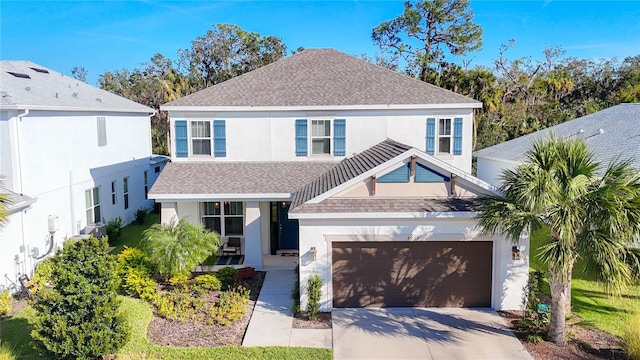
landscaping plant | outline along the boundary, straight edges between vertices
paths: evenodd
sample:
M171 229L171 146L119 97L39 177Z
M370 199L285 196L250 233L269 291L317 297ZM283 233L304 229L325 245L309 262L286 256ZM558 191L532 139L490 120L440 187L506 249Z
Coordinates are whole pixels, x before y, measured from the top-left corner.
M308 300L307 305L307 313L310 320L314 320L317 318L320 311L320 303L322 282L321 278L316 274L308 278L307 291Z
M540 271L531 271L527 283L524 288L523 295L523 300L525 307L523 318L516 323L517 328L531 334L528 337L528 341L537 343L542 341L542 335L547 330L549 322L549 311L541 302L540 298L543 281L543 273Z
M201 225L195 226L184 219L174 220L167 224L155 224L143 232L143 238L141 242L142 249L155 267L157 274L165 280L178 275L188 275L193 269L216 251L220 243L217 233L208 231Z
M222 268L216 272L216 277L220 280L221 284L223 290L229 289L231 287L235 284L235 278L237 271L235 268L227 266Z
M13 299L9 291L10 290L3 290L0 294L0 316L2 316L6 315L11 312Z
M547 139L534 141L533 148L526 153L526 162L512 170L505 170L501 176L500 196L490 196L480 199L476 208L480 225L485 233L506 235L511 241L518 242L521 236L545 226L550 226L549 243L541 249L541 259L549 268L549 280L551 291L551 309L548 339L558 344L566 344L565 322L567 309L570 309L572 273L576 260L581 257L585 266L585 270L607 285L609 292L619 293L636 278L638 268L627 261L634 256L630 249L632 240L640 235L640 171L632 167L630 161L614 160L604 168L595 159L584 140L579 138L561 139L552 136Z
M295 279L292 291L291 296L294 301L293 309L292 309L294 314L300 312L300 293L299 272L299 265L296 265L296 266L294 270L295 275Z
M640 360L640 311L636 311L636 313L628 317L628 318L623 325L624 329L622 338L624 342L627 353L632 360Z
M211 306L209 314L215 323L225 326L227 326L239 320L246 312L246 306L249 300L250 292L251 291L239 285L227 291L220 293L220 297L219 301Z
M109 220L106 225L106 233L110 244L116 244L120 240L124 223L122 217L117 217L117 218Z
M51 279L54 288L44 288L37 291L31 305L36 310L31 334L35 344L42 350L52 353L59 359L94 359L101 356L115 353L129 338L130 330L126 322L118 313L120 302L117 297L118 282L115 272L116 263L114 258L106 253L107 245L107 238L98 239L93 236L87 239L70 240L64 243L64 247L52 259L53 269Z
M39 289L44 288L46 285L51 283L51 279L53 270L53 262L51 256L38 263L34 271L34 274L28 283L31 287L33 292L35 292Z
M135 211L134 216L134 220L137 224L142 225L144 225L145 219L148 212L146 211L148 210L143 207L140 207L139 209Z
M221 289L221 283L219 279L215 275L209 274L205 274L194 277L195 286L208 291L215 291Z

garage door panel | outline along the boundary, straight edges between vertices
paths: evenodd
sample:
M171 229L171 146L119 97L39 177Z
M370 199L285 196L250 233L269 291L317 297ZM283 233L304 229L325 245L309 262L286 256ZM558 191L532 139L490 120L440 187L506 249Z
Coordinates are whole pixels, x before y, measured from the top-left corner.
M466 307L490 307L491 289L491 268L492 242L333 242L333 287L334 307L377 307L410 306Z

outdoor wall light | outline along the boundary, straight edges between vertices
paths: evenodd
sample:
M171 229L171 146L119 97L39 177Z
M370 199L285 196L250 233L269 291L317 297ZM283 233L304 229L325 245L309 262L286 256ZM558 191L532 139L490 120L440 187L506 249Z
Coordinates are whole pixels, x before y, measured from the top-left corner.
M309 252L310 254L310 261L316 261L317 252L316 247L311 247Z
M520 260L521 255L520 254L520 248L517 246L512 246L512 260Z

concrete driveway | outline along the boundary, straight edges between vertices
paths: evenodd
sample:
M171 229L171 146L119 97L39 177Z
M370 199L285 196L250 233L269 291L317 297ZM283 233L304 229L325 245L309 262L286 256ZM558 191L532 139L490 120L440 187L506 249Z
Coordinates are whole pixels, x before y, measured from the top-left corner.
M490 309L426 308L385 308L381 309L336 309L332 310L333 326L333 341L334 359L489 359L532 360L530 356L519 341L506 326L498 314Z

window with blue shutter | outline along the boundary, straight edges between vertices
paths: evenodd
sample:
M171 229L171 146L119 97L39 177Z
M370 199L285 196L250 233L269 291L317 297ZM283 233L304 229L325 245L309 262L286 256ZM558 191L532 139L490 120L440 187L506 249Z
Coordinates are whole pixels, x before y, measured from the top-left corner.
M308 149L307 142L307 119L298 119L295 123L295 142L296 156L307 156L307 147Z
M376 181L378 183L408 183L410 179L410 163L406 164L377 178Z
M463 127L462 118L455 118L454 121L454 141L453 154L456 155L461 155L462 153L462 137Z
M226 137L225 120L214 120L213 124L214 142L214 157L226 157Z
M416 163L416 167L415 182L418 183L431 183L446 182L450 180L450 178L436 171L431 169L420 163Z
M183 120L175 121L175 135L176 153L176 157L188 157L188 140L187 121Z
M335 119L334 122L334 156L344 156L346 152L346 121L343 119Z
M432 155L436 154L435 153L435 118L429 118L427 119L426 144L426 150L427 154Z

